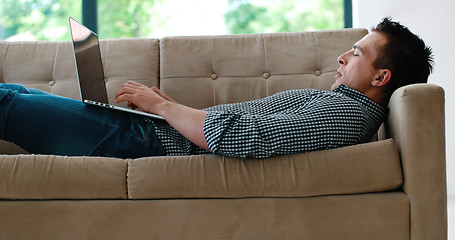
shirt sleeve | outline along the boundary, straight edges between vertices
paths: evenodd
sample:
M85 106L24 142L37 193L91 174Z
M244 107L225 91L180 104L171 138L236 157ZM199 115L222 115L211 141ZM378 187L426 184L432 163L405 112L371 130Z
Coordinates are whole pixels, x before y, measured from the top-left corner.
M325 115L306 115L296 114L260 115L238 114L214 111L208 113L204 126L204 132L210 151L217 154L234 157L245 158L249 157L258 158L264 158L280 154L285 154L316 150L325 149L354 144L359 142L359 133L362 123L358 121L357 116L351 115L344 119L339 116L334 116L338 119L343 119L342 121L337 121ZM347 125L345 121L350 122Z
M253 125L259 121L254 115L237 114L212 111L207 114L204 126L204 133L208 144L209 150L215 153L228 156L237 157L257 157L256 154L264 155L265 141L259 137L261 134L257 126Z

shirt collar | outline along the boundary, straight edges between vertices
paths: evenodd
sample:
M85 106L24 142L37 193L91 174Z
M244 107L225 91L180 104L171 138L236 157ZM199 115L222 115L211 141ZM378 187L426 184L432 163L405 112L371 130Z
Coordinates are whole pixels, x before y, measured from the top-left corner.
M337 88L333 90L333 92L340 93L357 101L363 105L383 116L385 116L385 112L383 108L378 104L366 96L362 93L347 86L343 84L340 84Z

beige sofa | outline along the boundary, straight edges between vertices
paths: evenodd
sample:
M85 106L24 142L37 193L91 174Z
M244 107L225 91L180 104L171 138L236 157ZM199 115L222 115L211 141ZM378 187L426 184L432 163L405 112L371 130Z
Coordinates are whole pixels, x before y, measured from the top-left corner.
M340 239L435 240L447 238L444 108L444 91L431 83L404 87L394 92L389 105L389 115L375 142L337 149L273 157L268 159L236 159L212 155L173 157L152 157L136 159L118 159L95 157L45 156L28 154L13 144L4 142L0 144L0 218L0 239L297 239ZM100 41L108 90L111 100L117 88L128 79L150 85L156 85L177 101L196 108L259 98L287 89L304 88L330 89L338 65L336 57L347 50L368 31L361 28L331 31L194 37L171 37L160 39L121 39ZM80 100L70 42L26 42L18 43L0 42L0 82L17 83Z

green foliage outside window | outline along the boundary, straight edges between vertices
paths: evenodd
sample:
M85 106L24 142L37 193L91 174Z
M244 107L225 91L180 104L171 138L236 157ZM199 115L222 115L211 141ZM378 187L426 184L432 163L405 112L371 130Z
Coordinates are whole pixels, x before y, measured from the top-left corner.
M68 25L68 16L71 15L76 18L80 19L82 15L82 7L81 0L62 1L56 0L0 0L0 39L6 39L13 36L20 37L20 39L41 40L59 40L68 39L69 34Z
M198 12L190 13L195 17L203 16L209 11L219 11L215 13L219 18L222 26L212 27L221 30L226 34L260 33L265 32L285 32L342 28L344 24L343 19L343 0L211 0L226 8L212 9L202 9ZM69 40L68 16L72 16L76 19L82 21L82 0L0 0L0 40L11 38L22 40ZM179 8L178 0L98 0L98 33L101 38L150 37L163 37L170 34L179 34L178 30L172 29L180 24L170 24L171 21L186 21L177 19L183 10ZM209 27L204 29L203 25L211 23L210 17L194 24L194 28L202 27L203 34L212 34ZM191 4L201 0L194 0ZM195 36L200 33L195 31Z
M165 0L118 0L114 1L110 0L98 0L98 28L100 36L104 38L142 37L147 37L155 27L159 27L156 23L160 19L160 15L154 11L155 3Z
M343 0L281 0L271 1L264 0L257 4L254 4L247 0L229 0L230 9L224 16L229 33L246 33L269 32L290 32L312 30L334 29L343 28L344 24L344 19Z

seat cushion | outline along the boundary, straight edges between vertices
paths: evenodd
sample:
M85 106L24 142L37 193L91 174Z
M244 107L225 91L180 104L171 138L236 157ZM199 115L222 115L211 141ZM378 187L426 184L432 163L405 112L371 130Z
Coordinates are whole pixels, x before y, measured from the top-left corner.
M181 157L165 157L143 158L129 160L128 181L128 194L130 199L179 198L234 198L257 197L304 197L324 195L361 193L387 191L400 187L403 181L399 157L393 139L380 141L336 149L281 156L265 159L239 159L210 155L189 156Z
M94 157L70 157L38 155L0 155L0 199L111 199L125 199L127 196L126 181L127 161L121 159Z

